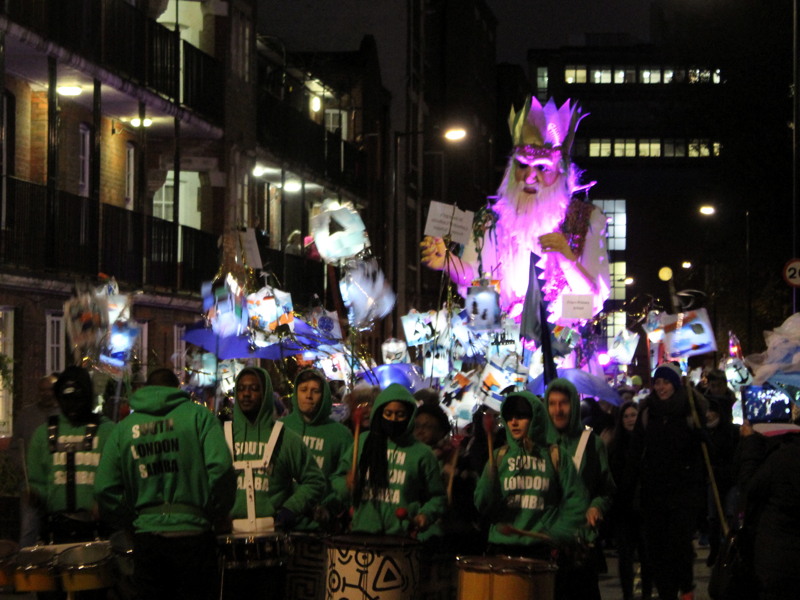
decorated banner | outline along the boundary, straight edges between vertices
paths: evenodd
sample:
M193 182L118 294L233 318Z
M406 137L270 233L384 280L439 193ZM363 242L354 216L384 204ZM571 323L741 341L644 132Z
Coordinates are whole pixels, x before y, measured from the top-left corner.
M690 356L715 352L717 348L715 339L706 309L702 308L694 311L673 315L665 313L661 315L660 324L664 334L665 354L668 360L684 359Z
M381 345L383 360L384 364L401 363L406 363L410 362L410 357L408 351L408 347L405 341L395 338L389 338Z
M433 342L435 335L433 323L437 311L418 312L413 309L409 314L401 316L401 320L406 340L408 346L416 346Z
M640 334L624 329L617 334L608 350L608 354L611 359L618 364L623 365L628 365L632 362L639 340Z
M467 295L465 301L466 309L469 315L469 327L474 331L478 331L497 330L502 328L500 302L500 296L497 292L494 286L484 285L474 285L467 288Z
M311 217L311 227L317 250L322 258L326 263L336 263L341 260L353 257L364 251L370 245L364 223L356 210L351 203L340 203L336 200L327 199L323 203L320 212Z
M520 362L513 359L507 359L503 362L493 359L487 363L481 374L478 395L482 403L499 412L504 395L508 388L522 389L528 377L528 370Z

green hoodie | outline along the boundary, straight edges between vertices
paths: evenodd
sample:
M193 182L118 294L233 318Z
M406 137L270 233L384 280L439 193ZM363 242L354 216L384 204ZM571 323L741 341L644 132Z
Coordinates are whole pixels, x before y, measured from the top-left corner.
M477 485L474 496L476 506L480 512L488 512L492 523L489 533L489 542L493 544L533 546L544 543L536 538L504 531L506 524L520 530L548 534L557 545L566 545L574 541L578 530L584 521L584 515L588 502L579 478L569 457L559 452L558 469L554 468L550 447L546 442L549 420L544 406L538 397L527 391L509 393L506 399L516 396L525 399L532 408L532 416L526 438L518 441L513 438L504 417L503 422L506 429L507 445L494 451L497 473L493 475L488 462Z
M295 381L295 388L292 398L292 412L281 420L287 428L300 436L319 466L326 480L326 493L321 503L332 514L339 512L343 507L331 490L329 482L333 474L337 471L344 456L352 445L353 435L347 427L340 423L333 421L330 417L332 409L332 396L328 382L322 373L317 373L322 383L322 397L318 411L310 421L306 422L299 410L297 394L297 381ZM303 531L318 530L320 524L310 519L301 519L295 529Z
M409 391L400 384L391 384L376 397L371 413L371 429L378 429L384 406L393 400L408 404L410 414L405 431L395 441L390 438L386 439L389 485L379 496L363 500L355 507L351 527L353 532L387 535L407 535L410 522L417 514L425 514L430 525L439 519L446 507L446 496L437 459L429 447L417 441L413 435L416 401ZM345 480L352 464L352 443L332 484L337 494L345 501L349 496ZM365 432L359 438L358 453L360 462L367 437L375 433ZM401 508L407 511L408 519L400 519L395 512ZM364 497L368 495L368 488L364 488Z
M581 479L590 500L590 507L598 508L603 516L607 518L616 489L609 465L605 443L592 431L578 469ZM581 414L579 394L571 382L562 378L557 378L548 385L545 395L547 399L554 386L568 390L570 402L570 419L566 429L560 433L552 426L547 440L551 443L557 443L565 455L572 459L576 453L584 427L581 422ZM595 532L584 531L585 538L590 541L595 536Z
M262 469L254 470L256 517L274 517L281 508L291 511L296 517L308 513L322 500L326 487L325 479L312 455L295 432L284 430L274 450L270 468L266 471ZM263 396L258 414L252 422L242 411L238 403L234 404L232 425L234 449L234 461L261 459L275 423L273 391L271 381L266 371L257 367L247 367L240 372L236 379L237 383L245 374L256 374L262 382ZM247 518L247 506L243 472L238 472L236 500L230 516L235 519Z
M46 422L35 430L28 447L27 463L28 475L31 490L44 500L46 514L67 510L66 459L66 452L51 453L48 441L48 423ZM91 511L94 505L93 488L100 459L106 443L114 427L114 423L102 416L92 443L92 450L78 450L75 454L75 509ZM86 424L73 426L63 414L58 414L58 444L83 442L87 428Z
M147 386L138 390L130 399L131 413L115 427L104 449L95 484L95 492L103 517L119 527L132 522L137 532L209 531L214 520L227 514L233 502L234 474L221 427L211 411L193 402L186 393L174 387Z

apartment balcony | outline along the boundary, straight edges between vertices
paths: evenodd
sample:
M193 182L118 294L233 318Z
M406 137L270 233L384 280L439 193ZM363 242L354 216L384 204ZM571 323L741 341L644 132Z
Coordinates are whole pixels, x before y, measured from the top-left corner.
M189 110L216 124L223 121L222 93L208 93L208 90L222 90L222 67L216 60L181 39L176 32L147 17L143 12L121 0L8 0L0 5L0 17L8 21L3 27L7 32L6 69L31 81L47 83L47 55L52 53L52 43L65 51L56 53L70 78L82 77L89 89L94 78L103 84L104 104L111 106L121 102L119 87L135 84L173 105ZM128 93L130 108L119 113L137 114L138 99ZM106 79L97 69L110 74Z
M47 187L5 176L2 180L0 222L0 269L17 273L70 278L95 278L100 272L113 276L125 287L178 292L199 292L202 282L213 278L218 266L216 235L61 191L57 192L52 200L48 199Z
M334 185L342 186L359 195L363 195L366 190L366 153L341 137L337 132L329 131L323 126L311 120L289 104L282 101L263 89L259 97L258 130L258 141L266 148L291 164L293 170L298 171L306 170L324 178Z

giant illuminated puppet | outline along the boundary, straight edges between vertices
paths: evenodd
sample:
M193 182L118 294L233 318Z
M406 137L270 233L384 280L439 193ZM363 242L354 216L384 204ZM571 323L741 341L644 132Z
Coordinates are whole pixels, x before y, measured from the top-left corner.
M583 295L584 302L591 295L591 316L600 311L610 292L608 255L606 245L606 217L598 208L578 195L592 185L578 185L579 170L571 163L570 152L577 126L582 117L578 104L568 101L559 108L552 99L542 106L536 98L529 98L520 112L511 111L509 122L514 148L494 205L476 218L477 225L473 243L467 245L461 258L447 252L443 239L427 237L422 242L422 262L432 269L446 269L462 295L474 280L499 280L501 310L519 322L525 306L532 302L529 287L532 272L539 272L539 283L548 321L576 329L586 322L586 318L576 319L563 316L566 295Z

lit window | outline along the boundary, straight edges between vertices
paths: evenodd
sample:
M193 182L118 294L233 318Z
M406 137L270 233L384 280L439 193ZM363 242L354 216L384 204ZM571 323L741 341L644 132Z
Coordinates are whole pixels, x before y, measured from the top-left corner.
M153 216L157 218L163 219L168 221L172 221L173 214L174 194L174 184L167 183L154 194L153 199Z
M596 139L590 139L589 144L589 157L611 157L612 145L611 139Z
M63 314L59 313L48 313L46 316L46 337L45 360L45 373L62 372L65 367L65 331Z
M585 84L587 81L587 70L585 66L568 66L565 67L565 72L564 76L566 84Z
M688 157L706 157L710 156L710 150L709 141L704 139L694 139L689 141L688 152Z
M673 82L674 76L674 70L671 68L664 68L663 73L663 83L668 84Z
M657 157L661 156L661 141L658 139L641 139L638 144L639 156L644 157Z
M133 143L127 142L126 147L125 178L125 203L127 208L131 208L134 206L135 194L135 180L136 176L135 147Z
M635 139L615 139L614 144L614 157L636 157L636 143Z
M78 192L81 197L89 197L90 185L91 140L91 131L89 126L82 122L79 127L79 138L78 161L79 168L78 187Z
M3 306L0 310L0 354L4 355L8 360L12 359L14 355L14 310ZM0 381L0 436L5 437L11 437L12 433L13 397L13 387L10 382ZM9 371L11 370L11 365L7 364Z
M592 83L597 84L610 84L612 81L612 73L611 69L607 68L597 68L591 70L591 79Z
M661 83L661 72L659 68L653 67L645 67L640 70L640 82L644 84L657 84Z
M546 93L549 83L549 76L547 67L538 67L537 72L536 79L537 91L541 93Z
M614 70L614 83L617 84L635 83L636 76L636 72L635 68L631 67L620 67Z
M712 147L712 155L717 157L721 155L722 144L719 142L713 142Z
M712 81L715 85L721 83L721 73L720 69L717 69L713 72L712 77Z

